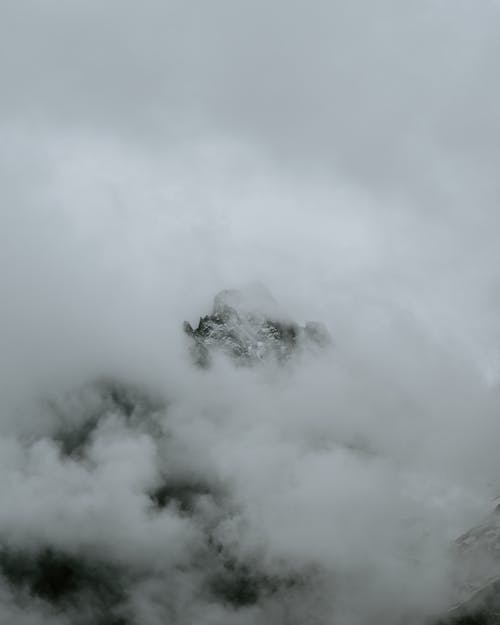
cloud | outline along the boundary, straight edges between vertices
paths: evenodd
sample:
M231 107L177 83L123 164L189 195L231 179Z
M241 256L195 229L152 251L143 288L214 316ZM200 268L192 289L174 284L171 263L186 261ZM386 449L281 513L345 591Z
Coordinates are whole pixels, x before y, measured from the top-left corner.
M396 192L423 200L436 211L465 175L470 186L478 175L491 189L491 161L496 158L496 99L495 76L497 4L490 2L473 7L467 2L425 2L416 8L388 0L375 5L359 0L346 6L339 2L250 3L219 0L210 4L148 1L139 7L133 2L71 2L7 4L2 22L4 93L2 105L5 117L114 133L121 140L141 141L150 148L210 136L235 136L263 147L278 158L310 171L322 170L330 177L335 170L387 193Z
M156 2L59 2L6 2L0 22L2 97L0 105L0 284L0 413L0 556L4 558L0 616L26 625L114 617L116 623L323 623L410 622L447 607L452 600L449 542L482 516L498 493L497 425L499 364L498 181L497 4L366 2ZM193 369L181 323L209 313L215 293L255 280L265 283L291 319L323 321L335 339L332 352L302 356L283 368L235 369L221 357L208 372ZM76 587L56 608L41 595L35 564L71 571ZM113 581L111 605L105 609L86 567ZM25 586L13 583L12 565L28 571Z

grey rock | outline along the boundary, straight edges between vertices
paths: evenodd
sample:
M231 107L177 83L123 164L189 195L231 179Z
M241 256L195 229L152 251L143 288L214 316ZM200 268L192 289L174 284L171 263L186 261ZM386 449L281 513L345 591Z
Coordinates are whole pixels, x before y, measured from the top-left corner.
M212 354L216 352L222 353L229 357L238 365L251 366L261 361L273 360L280 363L286 362L294 353L303 348L323 348L331 344L331 337L323 324L316 322L307 322L304 327L291 320L282 312L270 294L264 287L254 286L243 290L223 290L215 296L211 313L200 318L198 325L195 329L188 322L184 322L184 330L191 340L191 354L197 366L206 367L210 365Z
M459 600L438 623L438 625L500 625L500 507L498 507L479 524L458 538L453 546L455 559L456 583L459 590Z

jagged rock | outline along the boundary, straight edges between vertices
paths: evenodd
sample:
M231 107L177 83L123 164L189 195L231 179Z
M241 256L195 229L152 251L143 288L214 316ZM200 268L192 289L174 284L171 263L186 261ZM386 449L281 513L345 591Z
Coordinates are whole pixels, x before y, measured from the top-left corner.
M498 579L487 584L485 587L478 590L468 599L452 609L448 614L446 619L441 621L438 625L498 625L500 622L500 581Z
M456 583L460 590L460 597L458 602L439 623L439 625L500 625L500 507L498 507L481 523L458 538L454 543L455 557Z
M304 346L323 347L332 342L329 333L321 323L309 322L302 326L288 319L279 308L269 292L263 287L254 285L243 290L223 290L215 296L211 314L201 317L197 327L193 328L188 322L184 322L184 331L192 340L191 351L195 364L206 368L210 363L211 353L217 351L224 353L240 365L252 365L260 361L271 359L281 362L287 361L297 349Z
M291 570L278 564L274 567L256 557L239 553L221 527L240 512L228 486L201 475L174 471L167 460L168 450L175 447L175 436L168 428L168 402L159 393L143 386L111 377L99 377L80 387L44 400L43 407L47 414L50 431L42 434L51 438L63 458L92 467L92 447L102 432L107 433L107 424L147 434L158 444L158 461L166 460L155 483L144 486L144 513L158 522L174 516L195 524L203 537L183 564L183 574L189 576L193 594L230 612L249 609L268 603L288 601L287 594L306 597L313 585L309 571ZM165 572L156 570L156 564L134 567L106 560L106 553L75 553L43 542L37 547L13 548L5 537L0 536L0 581L5 584L16 602L34 601L61 615L74 625L129 625L137 623L134 603L130 599L148 576L169 586L172 582ZM331 342L328 333L321 324L309 323L301 326L287 317L263 287L252 287L242 291L223 291L215 297L211 314L202 318L195 330L187 322L184 329L191 338L193 355L198 365L207 366L214 351L220 351L242 365L250 365L266 359L283 362L306 346L323 347Z

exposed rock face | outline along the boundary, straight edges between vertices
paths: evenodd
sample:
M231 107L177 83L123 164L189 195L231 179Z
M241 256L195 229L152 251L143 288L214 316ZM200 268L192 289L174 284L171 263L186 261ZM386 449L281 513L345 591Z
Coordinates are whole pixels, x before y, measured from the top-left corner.
M195 471L187 475L168 463L169 450L175 449L176 441L168 421L169 402L157 392L139 385L111 377L100 377L77 389L45 401L43 408L50 414L51 430L43 435L54 445L64 462L78 464L89 470L93 468L92 448L106 424L131 433L147 437L155 451L159 469L155 481L136 494L143 507L138 512L153 523L165 519L177 522L180 518L200 529L199 541L173 576L168 562L160 564L124 563L112 553L87 549L73 551L42 535L27 547L11 544L7 537L0 535L0 583L7 587L16 605L31 601L62 618L64 624L85 625L143 625L133 600L146 583L157 584L172 593L171 605L177 607L173 584L191 584L192 599L231 613L283 604L291 591L296 597L309 596L312 577L308 571L285 569L270 570L259 558L240 554L221 528L238 513L227 485L216 483ZM269 358L283 362L302 346L325 346L331 339L320 324L307 324L303 327L286 319L266 290L251 291L223 291L216 296L211 314L201 319L195 331L187 323L185 329L192 339L192 351L196 365L207 366L213 350L222 351L240 365L252 365Z
M199 543L182 565L182 574L190 580L192 596L235 613L261 606L288 603L292 594L300 599L310 597L317 584L314 571L306 568L269 570L258 558L240 554L224 531L218 531L236 513L230 487L194 470L192 474L177 472L168 463L159 465L159 478L142 492L146 518L173 517L191 522L201 530ZM166 588L173 584L171 572L146 565L126 566L106 553L77 553L47 541L30 548L13 547L5 536L0 536L0 577L20 606L32 597L37 603L47 605L75 625L142 625L129 599L146 578ZM321 349L332 343L329 334L321 324L307 322L303 327L287 317L263 287L252 287L241 291L225 290L215 297L211 313L201 318L195 330L186 322L183 328L190 338L192 358L198 366L208 367L214 353L223 353L239 366L253 366L265 361L284 363L304 349ZM169 430L168 419L169 402L159 394L141 386L107 377L97 379L74 392L48 402L46 407L53 415L53 430L49 435L66 461L85 464L100 427L108 419L115 419L135 433L146 435L157 448L159 462L177 445L175 433ZM455 541L457 584L461 590L459 601L433 625L500 625L500 509L500 505L486 520ZM313 622L298 616L280 623Z
M442 620L438 625L497 625L500 621L500 579L488 584L483 588L474 593L470 598L451 610L446 619Z
M191 353L197 365L205 367L210 364L211 354L218 351L230 357L236 364L250 366L260 361L272 359L278 362L285 362L299 349L305 347L324 347L332 341L325 327L321 323L309 322L302 326L288 319L279 309L271 295L262 287L253 286L243 290L224 290L215 297L211 314L201 317L195 330L188 322L184 322L184 330L192 339Z
M457 583L460 589L460 599L458 604L450 610L447 616L441 621L439 625L497 625L500 621L500 507L498 507L480 524L459 537L455 542L456 569Z

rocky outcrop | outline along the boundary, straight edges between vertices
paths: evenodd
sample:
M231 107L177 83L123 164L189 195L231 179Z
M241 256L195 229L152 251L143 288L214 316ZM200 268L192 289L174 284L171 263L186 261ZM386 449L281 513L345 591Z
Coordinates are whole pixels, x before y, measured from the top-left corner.
M458 602L439 623L439 625L498 625L500 621L500 505L481 523L458 538L453 546L454 550L456 583L459 589L460 596Z
M253 286L243 290L223 290L214 299L212 310L210 314L200 318L198 325L194 329L189 322L184 322L184 330L191 340L191 354L197 366L208 367L215 352L222 353L231 358L237 365L250 366L262 361L274 360L279 363L285 362L300 349L325 347L331 343L330 335L321 323L307 322L303 327L289 319L279 309L275 301L265 288Z

